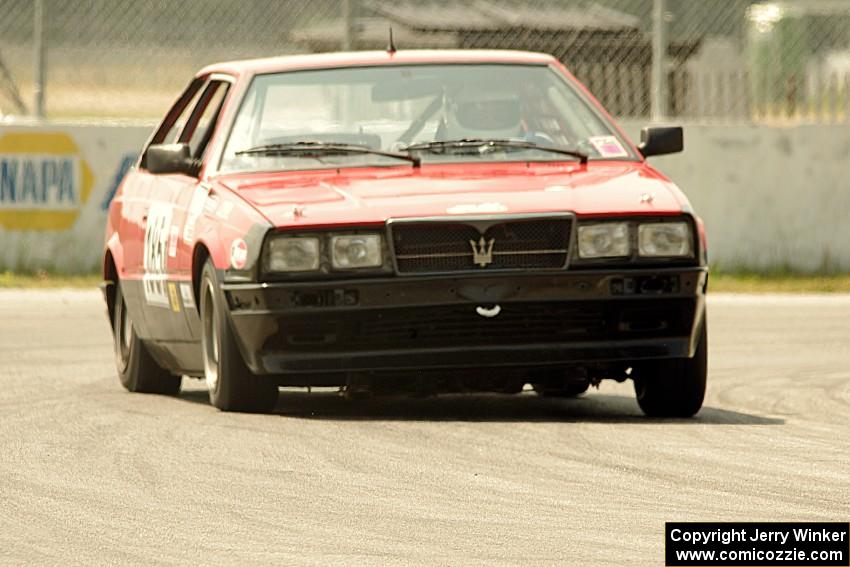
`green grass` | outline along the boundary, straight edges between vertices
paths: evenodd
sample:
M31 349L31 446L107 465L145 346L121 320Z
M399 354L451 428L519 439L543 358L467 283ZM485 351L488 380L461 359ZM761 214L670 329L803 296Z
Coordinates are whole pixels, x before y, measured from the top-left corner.
M725 273L716 269L711 275L709 288L711 292L764 293L850 293L850 274L818 275L806 275L785 273L767 274L759 274L743 272ZM14 273L7 271L0 273L0 288L62 288L95 289L102 279L97 274L76 275L63 275L45 272L27 273Z
M709 284L709 292L769 293L850 293L850 274L812 275L781 273L777 274L730 273L711 273Z
M0 272L0 289L5 288L59 288L96 289L102 278L96 274L74 275L62 275L45 272L25 273L15 273L8 271Z

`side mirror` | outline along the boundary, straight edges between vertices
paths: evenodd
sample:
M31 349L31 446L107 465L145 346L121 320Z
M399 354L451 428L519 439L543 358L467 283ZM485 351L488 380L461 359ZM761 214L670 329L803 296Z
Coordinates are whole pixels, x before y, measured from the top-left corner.
M682 127L677 126L675 127L646 127L641 130L641 141L638 148L644 157L677 153L683 151L683 131Z
M177 173L192 174L193 166L193 160L191 160L190 149L189 145L184 143L178 143L176 144L155 144L148 147L145 158L146 169L153 174L162 174Z

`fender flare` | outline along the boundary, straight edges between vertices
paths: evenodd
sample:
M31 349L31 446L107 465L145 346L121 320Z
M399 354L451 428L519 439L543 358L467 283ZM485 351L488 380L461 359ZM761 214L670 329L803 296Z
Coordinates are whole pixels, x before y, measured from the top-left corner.
M110 255L115 266L116 274L120 276L124 271L124 266L123 245L116 230L108 240L105 247L105 252L102 259L101 271L104 281L109 281L107 258Z

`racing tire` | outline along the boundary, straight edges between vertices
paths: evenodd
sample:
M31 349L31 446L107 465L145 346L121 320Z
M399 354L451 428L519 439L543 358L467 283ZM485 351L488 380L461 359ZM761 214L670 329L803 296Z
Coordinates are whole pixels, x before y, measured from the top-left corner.
M131 392L176 395L180 391L182 376L175 376L158 365L150 354L142 340L137 336L125 302L120 282L115 283L115 296L113 312L113 332L116 366L121 384L126 389Z
M691 417L699 411L703 404L707 381L707 328L703 326L695 355L691 358L682 358L641 363L634 368L634 387L638 403L643 412L650 417L675 417L684 418Z
M226 310L226 300L218 282L214 266L211 261L207 260L202 272L200 291L200 313L202 328L202 353L204 364L204 374L208 389L211 404L222 411L228 411L252 413L267 413L272 411L276 405L278 396L278 385L264 377L253 374L245 364L236 342Z

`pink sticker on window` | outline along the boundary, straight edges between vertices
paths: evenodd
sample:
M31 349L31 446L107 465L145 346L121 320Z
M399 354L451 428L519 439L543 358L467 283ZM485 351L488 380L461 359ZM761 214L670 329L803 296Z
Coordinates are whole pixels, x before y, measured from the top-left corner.
M617 138L613 136L597 136L591 137L588 140L598 152L601 158L628 157L628 153Z

